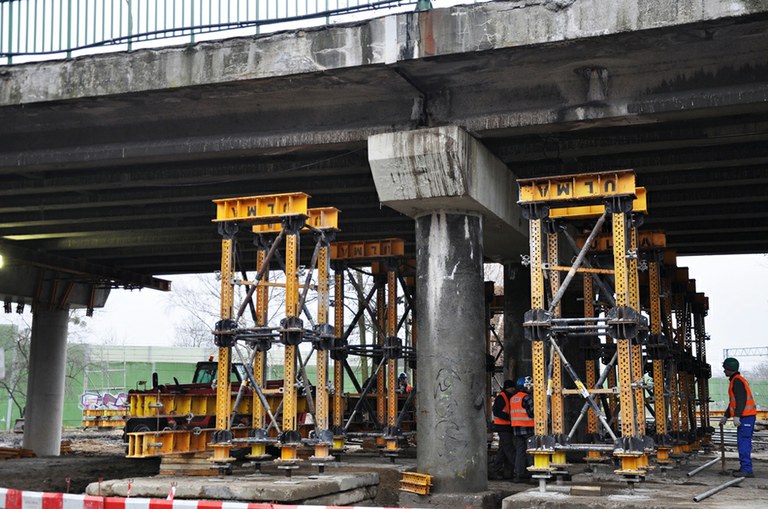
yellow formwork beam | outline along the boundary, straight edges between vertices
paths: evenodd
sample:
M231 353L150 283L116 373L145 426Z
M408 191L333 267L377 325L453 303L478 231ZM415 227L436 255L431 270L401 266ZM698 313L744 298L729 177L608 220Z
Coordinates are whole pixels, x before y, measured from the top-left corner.
M570 207L565 207L551 208L549 217L553 219L567 219L571 220L593 218L599 217L605 212L605 205L601 204L589 205ZM638 187L635 192L636 196L633 201L633 206L632 208L634 212L647 213L647 193L645 187Z
M266 223L273 222L279 222L280 218L287 216L307 215L309 194L300 193L290 193L219 199L213 201L216 205L216 217L213 222L230 221L242 221Z
M308 231L312 228L319 230L338 230L338 221L339 209L332 207L323 207L321 208L310 208L306 210L307 218L301 231ZM274 233L279 233L282 229L281 217L275 218L274 222L257 224L252 226L252 231L257 234ZM293 216L298 214L289 214Z
M331 245L331 260L347 260L380 258L404 256L404 240L397 238L363 241L333 242Z
M666 233L662 231L643 231L637 233L636 249L639 251L646 251L666 249ZM613 234L599 234L593 240L590 246L590 252L603 253L609 253L613 252ZM587 240L587 235L578 235L575 239L578 248L581 249Z
M562 391L563 387L562 370L561 360L559 355L552 356L552 371L551 386L549 389L551 405L551 429L553 434L560 434L564 433L564 400ZM551 265L558 265L559 247L557 233L549 233L546 235L547 251L547 262ZM560 273L556 271L551 271L549 275L551 297L552 299L560 288ZM561 317L561 307L559 303L553 311L553 317ZM553 463L555 463L554 456L559 453L553 453Z
M605 198L625 196L636 196L635 176L632 170L615 171L585 174L523 179L518 179L519 189L519 204L523 205L527 204L544 203L551 206L555 206L560 203L567 203L571 202L600 204Z

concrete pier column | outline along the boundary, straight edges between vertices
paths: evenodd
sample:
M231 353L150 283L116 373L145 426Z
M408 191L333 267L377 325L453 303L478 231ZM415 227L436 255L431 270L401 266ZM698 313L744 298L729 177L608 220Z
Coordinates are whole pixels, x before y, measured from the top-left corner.
M64 395L64 388L66 361L66 349L68 325L68 310L55 310L39 309L34 312L32 325L28 382L24 428L23 447L31 449L39 456L58 456L60 452Z
M485 397L486 390L485 375L484 301L482 219L479 215L440 210L416 217L417 274L416 284L417 328L420 334L417 354L418 394L417 468L421 472L428 472L435 480L435 491L450 492L475 492L484 490L487 485L487 461Z
M520 254L527 251L527 224L516 205L517 189L514 176L505 165L469 134L455 125L435 128L370 136L368 146L372 174L381 203L415 219L417 271L416 287L418 402L417 470L433 477L432 497L428 500L411 501L413 506L420 502L439 507L478 507L486 502L481 493L487 486L486 399L490 391L486 385L485 360L483 263L487 260L518 259ZM464 498L476 493L479 499Z

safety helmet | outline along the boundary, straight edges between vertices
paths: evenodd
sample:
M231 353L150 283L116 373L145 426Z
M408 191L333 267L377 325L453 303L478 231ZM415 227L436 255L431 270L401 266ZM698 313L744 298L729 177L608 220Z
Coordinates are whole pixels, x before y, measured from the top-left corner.
M530 376L526 376L524 377L520 377L517 379L516 386L522 388L529 389L531 388L533 384L532 377Z
M730 371L734 371L734 372L739 370L739 362L737 359L729 357L724 360L723 364L723 368L727 369Z
M407 374L405 372L401 372L398 377L398 379L407 379Z

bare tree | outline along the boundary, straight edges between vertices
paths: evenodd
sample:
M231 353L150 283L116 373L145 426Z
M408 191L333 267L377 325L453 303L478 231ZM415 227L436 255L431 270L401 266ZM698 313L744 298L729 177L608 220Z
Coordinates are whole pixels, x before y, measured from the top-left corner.
M764 361L757 365L753 368L749 370L748 375L751 379L758 380L768 380L768 361Z

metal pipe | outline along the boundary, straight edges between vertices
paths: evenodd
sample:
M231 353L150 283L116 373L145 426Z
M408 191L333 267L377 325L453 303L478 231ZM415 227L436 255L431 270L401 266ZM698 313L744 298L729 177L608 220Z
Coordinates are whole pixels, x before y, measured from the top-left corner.
M699 495L693 497L694 502L699 502L725 489L729 487L737 484L741 482L746 478L740 477L729 481L725 483Z
M571 444L565 445L559 444L555 444L554 448L555 450L574 451L604 451L611 452L615 450L615 446L611 444Z
M570 283L574 277L585 258L586 255L594 239L600 231L607 216L607 208L597 221L594 227L570 269L557 293L552 300L547 313L552 313L564 295Z
M613 293L598 274L592 274L593 279L597 284L601 291L600 295L606 299L611 307L615 306L615 300L613 297ZM574 252L580 251L575 241L567 230L563 230L563 234ZM589 269L593 267L589 260L585 259L582 264Z
M599 388L604 383L617 360L618 352L615 352L610 362L607 364L596 383L594 388ZM576 430L583 418L586 414L590 406L588 402L585 402L577 419L567 437L571 440ZM590 395L590 398L594 403L595 395ZM606 429L612 433L610 426L606 426Z
M612 438L615 442L617 438L607 423L605 415L588 392L575 371L567 360L554 339L552 337L550 341L552 347L556 351L562 362L565 370L580 390L582 395L585 399L587 404L591 407L598 418Z
M691 477L701 471L709 467L720 461L722 459L719 457L717 457L712 460L706 463L687 473L687 477Z
M261 267L259 269L254 279L255 284L250 287L245 297L238 310L235 321L239 320L242 316L245 310L252 298L255 292L259 282L263 277L265 272L268 270L271 259L285 235L285 231L283 228L278 235L273 241L265 257Z

